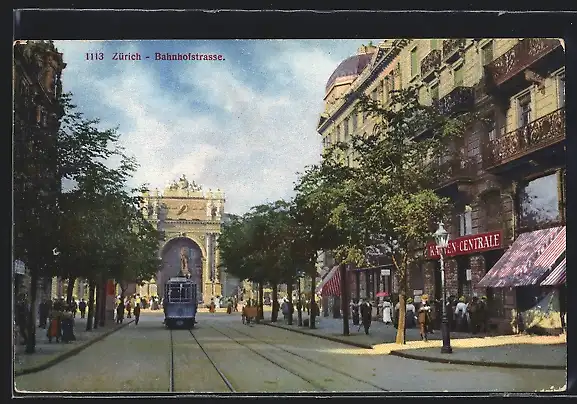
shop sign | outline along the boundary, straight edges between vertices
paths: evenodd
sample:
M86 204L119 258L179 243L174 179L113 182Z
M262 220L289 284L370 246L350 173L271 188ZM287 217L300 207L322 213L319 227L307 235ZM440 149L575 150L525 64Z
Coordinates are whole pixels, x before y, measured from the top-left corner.
M502 248L502 230L492 232L461 237L449 241L448 245L445 251L445 256L449 257L461 255L465 255L487 251ZM427 259L439 259L440 255L437 247L434 242L428 243L425 251Z
M14 273L17 274L21 275L25 275L26 271L26 267L23 261L19 260L15 260L14 263Z
M390 276L391 274L391 270L389 269L382 269L381 272L381 276Z

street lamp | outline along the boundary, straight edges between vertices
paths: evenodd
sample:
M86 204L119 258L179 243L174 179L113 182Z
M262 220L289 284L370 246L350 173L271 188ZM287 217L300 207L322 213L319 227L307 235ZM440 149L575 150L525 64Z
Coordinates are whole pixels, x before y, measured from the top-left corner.
M297 323L298 327L303 325L302 320L302 303L301 284L301 280L305 275L306 274L302 271L297 271L296 275L298 280L297 287L298 298L297 309Z
M442 293L442 320L441 329L443 344L441 349L441 353L452 353L452 348L450 342L450 332L448 324L448 320L446 302L446 286L445 281L444 258L445 248L447 247L449 239L449 233L444 229L444 225L441 221L437 230L434 234L437 246L439 250L440 260L441 281Z

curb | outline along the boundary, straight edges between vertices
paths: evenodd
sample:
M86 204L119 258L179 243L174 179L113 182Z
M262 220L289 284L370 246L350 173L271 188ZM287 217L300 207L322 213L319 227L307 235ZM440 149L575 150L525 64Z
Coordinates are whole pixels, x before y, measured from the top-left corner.
M421 355L408 353L401 350L393 350L388 353L391 355L409 359L440 363L489 367L513 368L520 369L556 370L567 370L566 366L553 365L525 364L519 364L503 362L484 362L468 360L431 357L426 357Z
M332 341L348 345L366 349L374 349L373 345L360 343L352 341L348 341L340 339L336 337L324 335L315 334L301 330L297 329L288 328L267 322L263 322L262 324L273 327L310 336Z
M83 344L77 346L51 359L44 363L26 368L17 370L14 370L14 377L20 376L28 374L35 373L47 369L63 361L64 360L76 355L85 349L97 342L102 340L113 333L125 327L134 322L134 319L128 322L110 330L94 338L87 341Z

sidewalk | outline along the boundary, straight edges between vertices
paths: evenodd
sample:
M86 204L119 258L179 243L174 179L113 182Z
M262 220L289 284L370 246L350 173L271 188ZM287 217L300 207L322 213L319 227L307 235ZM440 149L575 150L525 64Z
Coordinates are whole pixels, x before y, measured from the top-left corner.
M265 316L264 324L326 339L366 349L372 349L372 353L393 355L413 359L446 363L517 368L550 369L566 369L567 352L566 335L556 336L509 335L505 336L486 336L452 332L451 337L452 354L441 354L442 338L440 331L430 334L428 343L420 341L419 329L406 329L406 345L395 344L397 330L392 325L388 326L381 322L372 321L369 335L365 335L363 329L360 330L350 322L349 328L350 336L342 336L342 319L322 317L317 319L316 329L296 326L296 316L292 326L288 326L281 317L277 323L270 323L270 317ZM303 319L308 318L305 313Z
M126 326L134 320L129 320L120 325L117 325L109 320L104 327L98 327L96 330L86 331L86 319L81 319L77 317L75 320L74 332L77 340L69 343L56 343L54 339L50 344L46 335L46 330L41 328L36 328L36 352L33 354L25 354L25 346L21 345L16 346L14 351L14 375L17 376L40 371L48 368L78 353L89 346L101 340L110 334Z

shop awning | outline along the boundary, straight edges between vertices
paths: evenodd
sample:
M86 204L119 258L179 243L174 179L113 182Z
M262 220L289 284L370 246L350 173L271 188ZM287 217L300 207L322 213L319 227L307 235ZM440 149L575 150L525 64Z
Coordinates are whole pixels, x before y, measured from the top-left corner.
M323 288L332 278L337 271L338 271L339 267L340 266L336 265L329 271L327 273L322 279L316 289L316 293L321 293L321 292Z
M321 292L321 296L340 296L341 292L341 279L339 268L339 266L337 266L332 269L330 274L326 277L327 281L322 287Z
M547 277L541 284L541 286L555 286L560 285L566 282L566 258L564 258Z
M523 286L538 284L555 260L547 267L549 254L543 255L547 250L556 240L564 245L564 238L556 238L564 229L564 227L555 227L521 234L493 267L478 284L479 287L488 287L497 288ZM542 257L540 266L536 266L537 260ZM551 249L552 255L557 250Z
M530 275L520 279L519 284L514 286L526 286L536 284L543 279L544 275L550 271L563 253L566 251L566 227L564 226L536 260L535 261Z

